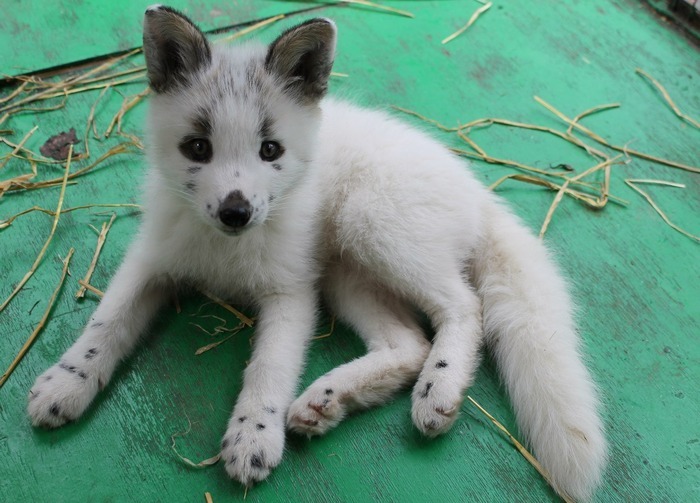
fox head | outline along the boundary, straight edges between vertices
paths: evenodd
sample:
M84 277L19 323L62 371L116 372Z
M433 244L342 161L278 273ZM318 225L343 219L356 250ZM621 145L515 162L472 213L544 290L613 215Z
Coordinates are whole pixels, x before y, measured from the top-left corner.
M247 45L231 48L213 46L189 19L171 8L155 4L145 12L143 44L149 82L154 95L151 100L149 114L149 159L161 182L208 224L228 234L237 234L265 222L303 178L313 157L315 139L321 119L319 103L326 91L334 56L336 32L334 23L326 19L313 19L287 30L269 46Z

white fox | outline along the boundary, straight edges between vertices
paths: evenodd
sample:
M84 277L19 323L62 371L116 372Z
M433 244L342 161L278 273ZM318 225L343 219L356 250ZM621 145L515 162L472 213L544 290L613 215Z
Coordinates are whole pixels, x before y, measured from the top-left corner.
M586 500L599 483L607 457L595 388L582 361L567 289L545 248L448 150L424 134L380 112L366 110L324 97L334 57L336 26L328 19L312 19L285 32L268 47L250 44L234 48L213 47L191 21L173 9L157 5L145 11L144 47L152 96L149 112L148 173L142 228L83 334L56 364L39 377L30 392L28 410L33 424L55 428L79 417L109 380L118 362L129 354L174 286L193 285L233 301L251 303L259 310L253 354L245 371L243 387L222 442L222 456L228 475L246 485L264 479L282 458L286 428L309 435L323 434L354 410L382 404L404 386L413 384L412 415L414 425L429 437L447 432L454 422L478 364L482 338L493 353L515 409L519 428L561 492ZM320 377L294 401L307 343L314 329L319 291L339 317L353 327L365 342L369 353ZM416 312L427 314L436 333L431 343L417 321Z

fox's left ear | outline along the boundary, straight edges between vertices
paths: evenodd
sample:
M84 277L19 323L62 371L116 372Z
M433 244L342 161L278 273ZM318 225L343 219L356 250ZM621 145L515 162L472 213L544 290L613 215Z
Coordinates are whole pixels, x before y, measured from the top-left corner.
M145 56L148 76L151 88L158 93L166 92L179 85L186 84L194 73L207 67L211 62L211 50L209 44L204 35L188 18L176 10L160 5L153 5L146 10L144 20L143 43L143 49Z
M307 102L317 102L325 95L334 58L336 39L336 26L331 20L319 18L307 21L286 31L273 42L269 47L265 63L266 69L283 80L287 90L302 101Z

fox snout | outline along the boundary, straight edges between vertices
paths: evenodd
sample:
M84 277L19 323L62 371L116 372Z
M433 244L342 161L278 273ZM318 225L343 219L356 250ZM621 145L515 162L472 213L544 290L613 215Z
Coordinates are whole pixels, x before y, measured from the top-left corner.
M246 199L240 191L237 190L230 193L220 204L217 215L219 220L230 230L239 230L248 224L253 213L253 207L250 202Z

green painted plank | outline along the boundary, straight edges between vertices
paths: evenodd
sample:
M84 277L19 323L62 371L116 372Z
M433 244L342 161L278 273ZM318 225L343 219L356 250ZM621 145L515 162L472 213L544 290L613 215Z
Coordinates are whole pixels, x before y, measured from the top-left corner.
M390 2L417 15L412 20L355 8L332 8L323 13L337 20L340 32L336 70L350 75L332 80L332 94L373 106L401 105L450 125L483 117L500 117L561 128L557 120L531 99L536 93L571 116L599 103L621 102L622 108L585 119L588 126L619 143L687 163L700 164L699 132L679 122L633 69L640 66L664 83L683 111L700 117L699 51L631 1L498 2L462 36L443 48L439 41L464 23L478 5L474 2ZM183 313L166 308L143 347L123 367L83 420L55 432L32 430L24 413L26 394L36 375L55 361L77 336L96 304L94 296L78 302L71 297L91 258L96 236L90 228L110 218L96 210L63 215L46 259L33 279L0 317L0 367L5 368L36 323L60 274L59 256L76 246L71 278L58 301L48 327L0 393L0 500L55 501L195 501L209 490L217 501L241 500L244 491L228 479L220 466L196 472L179 463L170 449L170 435L192 425L192 431L177 444L181 454L198 461L215 453L240 385L240 375L250 351L248 330L213 351L194 357L194 350L212 340L189 322L215 327L213 320L194 317L204 299L183 299ZM692 501L700 498L700 441L695 423L700 411L695 383L700 382L700 350L696 341L700 306L698 245L667 227L642 198L625 186L624 178L658 178L687 184L685 189L648 187L673 221L698 235L699 176L636 160L613 169L612 192L631 204L593 212L566 198L559 207L546 238L569 276L580 307L581 330L591 366L603 391L612 450L610 466L596 501ZM408 392L385 407L355 415L325 437L309 440L291 436L284 461L268 480L247 493L250 501L534 501L557 500L538 475L475 409L465 404L456 426L446 437L431 441L421 438L410 424ZM14 49L2 68L33 69L99 54L139 43L143 5L128 1L116 7L85 1L79 9L66 2L7 8L0 40ZM565 142L535 133L492 128L472 135L491 155L516 159L544 168L567 162L580 172L592 162ZM145 160L138 154L112 160L67 190L66 205L137 201ZM50 217L33 213L0 232L0 295L2 299L28 268L50 230ZM11 118L15 141L36 124L41 127L28 146L36 150L48 136L72 126L81 134L97 93L72 96L66 110ZM178 5L207 28L299 7L300 3L239 1L220 6L210 2ZM359 340L340 327L331 337L314 341L304 383L364 351ZM138 216L120 209L92 283L104 289L137 226ZM552 200L551 192L513 182L499 191L537 231ZM513 416L490 360L486 360L470 393L515 432ZM58 188L8 195L0 199L0 219L33 205L56 207ZM97 109L98 127L102 132L122 101L115 91ZM513 170L475 162L474 169L489 183ZM126 118L125 129L143 135L143 105ZM27 169L14 160L0 172L0 180ZM269 42L291 19L259 33ZM454 147L462 144L428 126L422 126ZM96 154L119 140L90 143ZM61 175L59 167L41 167L43 177ZM229 317L213 305L198 313ZM120 91L132 95L144 86L137 83ZM326 318L317 333L329 330ZM212 8L226 13L212 18Z
M145 2L138 0L122 0L118 2L107 2L103 0L81 0L78 4L59 0L7 0L3 6L3 11L9 14L0 18L0 45L15 49L3 57L0 73L14 75L60 65L139 46L142 42L141 30L143 13L148 5L159 2ZM308 3L288 1L280 2L224 2L173 0L168 5L181 11L196 20L203 30L209 30L265 18L269 16L309 7Z

